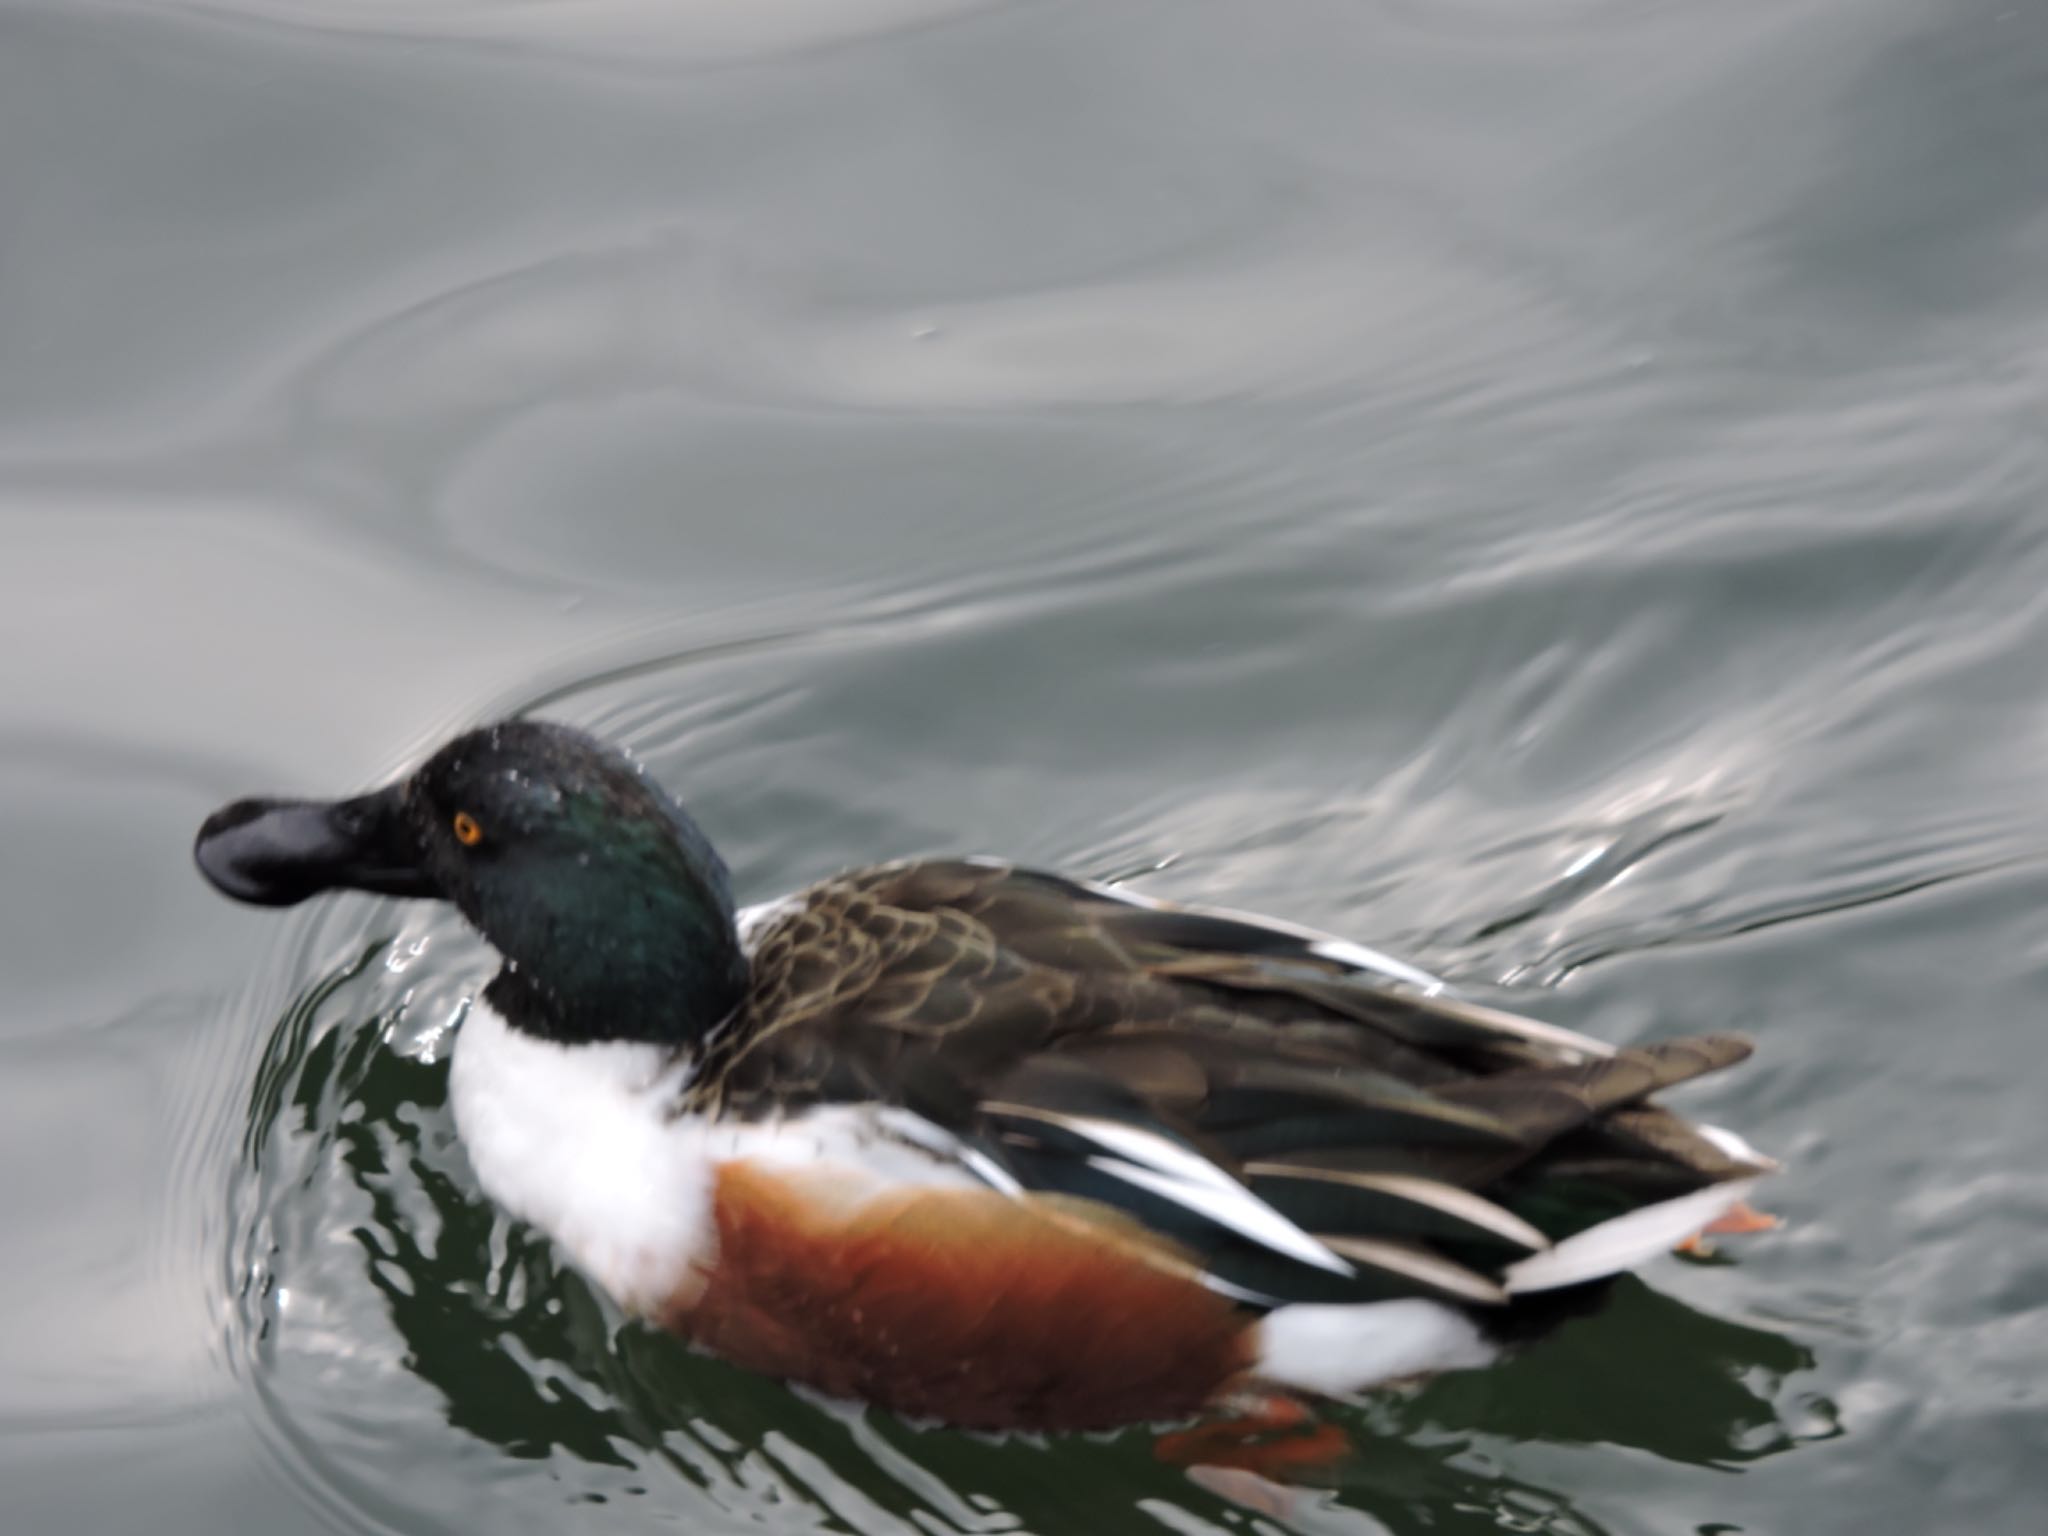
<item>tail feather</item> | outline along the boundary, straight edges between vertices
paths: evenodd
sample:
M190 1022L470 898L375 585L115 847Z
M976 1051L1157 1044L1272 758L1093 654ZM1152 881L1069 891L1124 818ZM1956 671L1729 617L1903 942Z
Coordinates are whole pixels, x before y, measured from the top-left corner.
M1745 1200L1759 1180L1751 1178L1716 1183L1682 1196L1641 1207L1578 1232L1550 1249L1509 1265L1503 1278L1509 1295L1521 1295L1580 1284L1629 1270L1675 1247Z
M1612 1119L1659 1091L1738 1063L1754 1049L1747 1040L1731 1035L1704 1035L1630 1047L1601 1060L1507 1072L1438 1089L1438 1098L1486 1113L1514 1128L1527 1142L1544 1143L1602 1116Z

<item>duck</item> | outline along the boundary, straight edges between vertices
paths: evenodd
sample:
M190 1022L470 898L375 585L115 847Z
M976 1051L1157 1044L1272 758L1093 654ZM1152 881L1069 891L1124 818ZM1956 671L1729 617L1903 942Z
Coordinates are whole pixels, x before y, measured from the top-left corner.
M916 1420L996 1433L1097 1431L1302 1405L1501 1360L1547 1318L1574 1313L1623 1274L1703 1233L1769 1225L1746 1202L1776 1164L1731 1131L1685 1120L1656 1096L1748 1057L1748 1041L1718 1032L1620 1046L1479 1001L1395 957L1303 926L982 857L905 859L837 873L779 899L736 908L728 867L683 805L625 752L565 724L515 717L457 735L392 785L341 800L239 799L206 818L193 849L199 871L229 899L276 908L341 891L451 903L502 960L458 1027L449 1070L452 1120L483 1195L540 1232L625 1313L747 1369Z

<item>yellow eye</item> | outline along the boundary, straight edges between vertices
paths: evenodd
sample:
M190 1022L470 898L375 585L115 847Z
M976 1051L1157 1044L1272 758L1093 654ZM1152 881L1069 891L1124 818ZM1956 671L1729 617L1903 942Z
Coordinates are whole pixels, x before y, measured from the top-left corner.
M452 825L454 834L459 842L468 847L474 847L483 840L483 831L478 822L466 812L459 811L454 814Z

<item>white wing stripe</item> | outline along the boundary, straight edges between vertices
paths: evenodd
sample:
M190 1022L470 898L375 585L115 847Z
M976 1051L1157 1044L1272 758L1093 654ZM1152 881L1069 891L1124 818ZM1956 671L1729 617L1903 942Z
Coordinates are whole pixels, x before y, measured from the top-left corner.
M1350 1264L1239 1185L1224 1190L1208 1184L1197 1185L1154 1170L1108 1157L1090 1157L1087 1165L1184 1207L1281 1254L1317 1268L1345 1276L1353 1273Z
M1538 1229L1499 1205L1462 1188L1435 1180L1406 1174L1330 1172L1278 1163L1251 1163L1245 1169L1248 1176L1313 1182L1319 1180L1335 1185L1377 1192L1437 1210L1534 1253L1552 1246Z
M1760 1152L1740 1136L1724 1127L1703 1124L1695 1127L1701 1135L1731 1159L1751 1163L1764 1170L1775 1171L1780 1166L1776 1160Z
M1347 1262L1218 1166L1173 1140L1133 1125L1096 1116L1067 1114L992 1100L983 1106L987 1112L1014 1119L1036 1120L1098 1145L1111 1157L1089 1156L1088 1164L1142 1189L1146 1189L1291 1258L1346 1276L1354 1272Z
M1018 1198L1025 1193L1021 1183L985 1153L963 1141L951 1132L909 1109L895 1106L883 1106L875 1111L876 1122L888 1132L945 1161L957 1162L977 1178L1003 1194Z
M1094 1116L1061 1116L1059 1123L1084 1136L1123 1159L1151 1168L1184 1182L1207 1186L1223 1192L1249 1194L1242 1184L1207 1159L1169 1139L1127 1124Z

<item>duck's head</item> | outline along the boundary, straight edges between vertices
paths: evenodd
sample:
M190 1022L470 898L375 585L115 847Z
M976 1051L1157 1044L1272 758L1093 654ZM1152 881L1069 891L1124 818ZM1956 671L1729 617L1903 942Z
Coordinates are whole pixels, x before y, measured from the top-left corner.
M737 1007L747 984L725 867L705 836L679 805L625 756L577 730L517 719L476 730L448 742L405 779L371 793L336 801L245 799L208 817L194 845L197 865L216 889L243 903L283 906L339 889L451 901L507 962L486 995L514 1024L554 1039L686 1042Z

